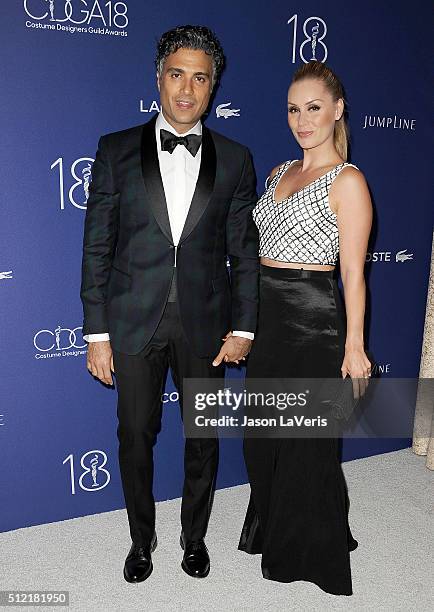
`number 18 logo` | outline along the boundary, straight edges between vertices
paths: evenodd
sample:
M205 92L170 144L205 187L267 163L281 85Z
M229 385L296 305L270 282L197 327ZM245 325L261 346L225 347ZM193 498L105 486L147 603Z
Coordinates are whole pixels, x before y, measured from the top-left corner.
M71 178L76 181L70 185L68 193L69 202L76 208L85 210L87 207L87 202L89 195L89 186L91 178L91 170L94 159L89 157L83 157L74 161L69 170ZM50 169L59 168L59 189L60 209L65 210L65 196L64 194L65 188L64 165L62 156L50 165Z
M107 454L101 450L90 450L81 456L80 464L83 469L78 481L80 488L85 491L93 492L104 488L110 483L110 472L104 467L107 462ZM74 466L74 455L70 454L64 459L63 464L70 463L71 494L76 494L76 487L75 489L76 476Z
M327 33L327 26L323 19L316 17L308 17L303 24L303 31L305 38L298 49L301 60L306 63L312 60L324 62L326 61L328 53L327 47L323 41ZM288 21L287 24L293 23L292 63L296 63L298 24L298 15L294 14Z

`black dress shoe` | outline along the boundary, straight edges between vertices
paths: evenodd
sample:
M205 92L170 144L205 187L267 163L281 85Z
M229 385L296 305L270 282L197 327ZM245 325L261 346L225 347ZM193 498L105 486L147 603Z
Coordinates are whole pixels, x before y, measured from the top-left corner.
M132 583L142 582L147 579L152 572L153 568L151 554L155 549L157 545L157 537L155 532L150 545L146 546L139 544L133 543L125 561L123 574L126 581Z
M189 575L193 577L202 578L206 577L209 573L210 569L210 561L207 548L203 540L203 539L192 541L186 541L184 534L181 532L180 543L181 547L184 551L183 559L181 565L182 569Z

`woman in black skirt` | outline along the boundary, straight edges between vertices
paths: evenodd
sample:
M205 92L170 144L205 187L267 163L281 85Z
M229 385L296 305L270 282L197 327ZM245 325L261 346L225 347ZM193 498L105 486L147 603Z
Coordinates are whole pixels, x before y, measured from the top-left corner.
M364 176L357 167L347 162L347 133L343 88L337 76L321 62L311 61L296 70L288 92L288 124L303 153L303 159L288 161L275 168L269 178L266 190L252 212L260 235L260 292L258 328L247 366L247 378L336 378L349 376L360 381L362 394L372 366L365 353L363 336L365 305L364 265L372 218L372 205ZM352 585L349 553L357 547L348 523L349 502L345 480L338 454L337 437L287 438L253 438L245 436L244 453L251 489L251 495L238 549L252 554L261 553L263 578L284 582L303 580L313 582L326 592L339 595L352 595ZM346 305L340 299L335 272L338 255Z

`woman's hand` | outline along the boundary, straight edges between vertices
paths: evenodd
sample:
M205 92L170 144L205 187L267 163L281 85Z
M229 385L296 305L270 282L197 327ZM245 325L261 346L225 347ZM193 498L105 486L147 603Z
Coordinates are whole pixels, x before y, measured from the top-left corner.
M341 369L343 379L348 375L352 378L353 386L354 398L357 399L364 395L371 375L371 364L363 348L346 348L344 358Z

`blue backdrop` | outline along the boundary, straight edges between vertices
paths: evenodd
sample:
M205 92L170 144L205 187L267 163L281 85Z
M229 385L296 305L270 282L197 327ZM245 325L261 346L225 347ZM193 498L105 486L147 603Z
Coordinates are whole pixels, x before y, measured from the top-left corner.
M162 32L183 22L209 25L221 39L229 63L207 123L210 127L246 144L252 150L261 190L270 168L287 159L300 158L301 153L288 130L286 119L286 90L295 66L314 57L326 62L340 75L346 88L352 137L351 160L365 173L377 215L366 266L369 289L369 345L384 376L412 377L418 374L429 267L433 217L428 129L429 120L426 65L432 45L426 29L431 17L429 3L423 1L384 3L372 0L357 3L316 1L272 2L220 0L213 3L167 0L163 3L152 0L6 0L2 13L2 141L0 170L2 181L0 260L1 327L0 436L0 531L124 507L117 461L116 392L95 381L86 370L84 342L81 335L82 311L79 296L82 235L90 172L99 135L146 122L159 106L153 61L156 41ZM156 450L155 496L160 500L181 495L183 471L183 441L176 393L170 378L166 387L164 419ZM222 440L218 488L247 482L239 440ZM343 460L384 452L409 445L408 440L349 440L344 443Z

